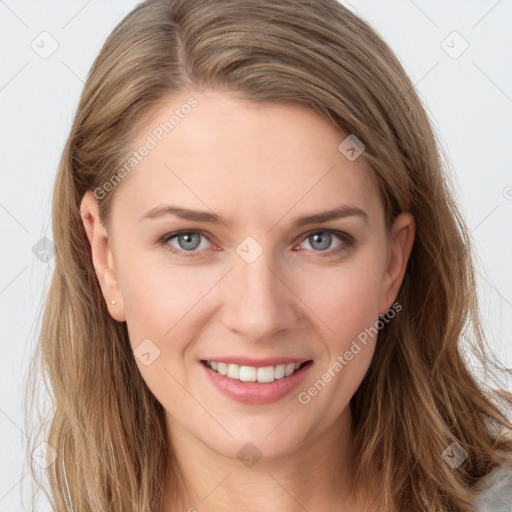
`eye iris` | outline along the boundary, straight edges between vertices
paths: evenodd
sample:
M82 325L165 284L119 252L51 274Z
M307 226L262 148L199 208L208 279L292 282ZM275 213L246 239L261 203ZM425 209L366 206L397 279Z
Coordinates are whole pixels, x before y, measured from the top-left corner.
M180 247L185 250L192 250L197 248L200 244L200 235L195 233L183 233L177 237ZM182 240L185 239L185 245L182 244L181 240ZM190 240L195 238L195 243L190 241ZM193 246L191 246L187 244L191 244Z
M327 232L320 232L315 234L310 236L310 237L313 241L312 246L318 249L325 249L329 247L330 246L331 238L331 234ZM324 242L324 243L319 245L321 245L321 247L315 247L315 243L320 239L324 238ZM326 240L327 242L326 244L325 242Z

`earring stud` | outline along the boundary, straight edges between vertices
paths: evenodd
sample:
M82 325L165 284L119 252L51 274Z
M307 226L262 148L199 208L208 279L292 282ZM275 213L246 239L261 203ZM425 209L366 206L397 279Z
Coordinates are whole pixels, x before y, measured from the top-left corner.
M116 300L112 300L111 303L111 304L115 305L117 301Z

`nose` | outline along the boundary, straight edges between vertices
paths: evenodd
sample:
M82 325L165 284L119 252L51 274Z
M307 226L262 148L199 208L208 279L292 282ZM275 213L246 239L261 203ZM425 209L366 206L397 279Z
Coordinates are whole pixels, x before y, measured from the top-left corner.
M225 297L223 319L224 325L240 337L251 341L270 340L283 330L289 330L295 326L299 318L298 309L300 302L294 293L284 274L274 267L270 258L264 251L256 261L248 263L241 258L235 262L235 268L230 272L223 291Z

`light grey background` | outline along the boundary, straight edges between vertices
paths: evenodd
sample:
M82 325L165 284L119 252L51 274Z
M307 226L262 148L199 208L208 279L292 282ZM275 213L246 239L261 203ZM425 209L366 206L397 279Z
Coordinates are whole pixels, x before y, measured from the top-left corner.
M32 248L44 236L51 238L50 200L52 183L85 77L104 40L114 27L138 2L131 0L102 2L98 0L38 1L0 0L0 174L0 294L1 336L0 379L2 390L0 401L0 511L24 510L30 486L23 451L22 385L27 363L34 345L42 296L48 285L52 269L52 258L46 263L33 254ZM512 366L511 336L512 330L512 236L512 66L512 0L449 1L405 0L381 1L355 0L343 3L368 20L383 36L395 51L416 85L432 120L454 171L456 197L471 229L477 247L479 290L486 329L491 343L501 360ZM49 57L43 53L52 50L52 44L59 47Z

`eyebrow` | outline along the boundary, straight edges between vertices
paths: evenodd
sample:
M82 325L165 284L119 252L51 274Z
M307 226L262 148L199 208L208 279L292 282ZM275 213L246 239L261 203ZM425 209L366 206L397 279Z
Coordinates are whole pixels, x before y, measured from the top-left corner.
M145 220L157 218L168 215L173 215L186 220L214 224L212 225L224 224L221 217L211 212L198 211L186 209L170 205L163 205L154 208L146 212L140 219L141 222ZM323 223L329 221L348 217L357 216L361 217L367 224L369 219L368 214L357 206L345 204L333 209L326 211L302 217L295 220L292 224L293 227L300 227L308 224L319 223Z

